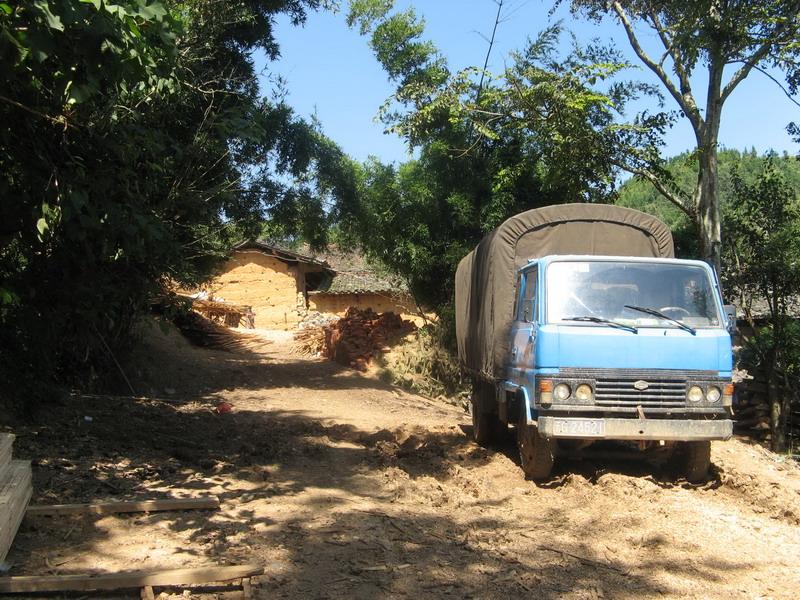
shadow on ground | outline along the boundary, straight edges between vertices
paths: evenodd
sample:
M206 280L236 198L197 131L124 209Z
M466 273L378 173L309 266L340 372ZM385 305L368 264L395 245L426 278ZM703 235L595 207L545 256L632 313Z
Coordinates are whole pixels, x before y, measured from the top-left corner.
M515 493L558 494L568 488L568 478L576 472L591 482L600 467L592 463L566 463L555 475L548 490L524 481L512 460L517 460L511 439L497 451L478 448L460 428L413 426L367 432L346 424L327 425L298 410L272 410L251 405L218 415L210 396L197 400L193 390L205 387L218 391L242 385L255 390L295 387L300 395L321 389L376 390L386 386L333 365L302 360L277 363L256 357L211 352L162 366L169 377L182 369L187 377L164 379L177 387L174 401L113 397L75 397L41 410L32 422L14 424L17 455L34 461L34 502L46 504L214 492L224 502L220 512L194 511L99 517L26 518L9 557L14 574L76 573L95 556L100 570L192 564L262 562L268 571L255 588L262 597L367 598L404 596L415 597L505 598L522 595L540 598L638 597L678 593L664 583L664 575L705 585L717 583L727 572L754 567L692 554L691 546L666 555L648 551L664 543L657 536L642 540L644 551L634 570L626 568L613 551L601 554L589 540L615 537L621 525L614 515L575 522L574 504L585 502L583 487L570 502L542 507L541 496L532 496L524 512L515 511L503 498ZM639 478L652 477L640 465L622 461L601 467ZM477 472L498 459L507 462L495 483ZM492 485L509 488L498 495Z

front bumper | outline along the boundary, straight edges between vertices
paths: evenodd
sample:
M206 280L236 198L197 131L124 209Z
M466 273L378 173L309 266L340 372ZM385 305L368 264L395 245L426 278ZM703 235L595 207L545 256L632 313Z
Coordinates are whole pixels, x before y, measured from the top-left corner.
M537 421L540 435L549 438L572 438L626 440L659 440L682 441L727 440L733 435L733 421L728 419L710 420L663 419L600 418L558 417L540 416Z

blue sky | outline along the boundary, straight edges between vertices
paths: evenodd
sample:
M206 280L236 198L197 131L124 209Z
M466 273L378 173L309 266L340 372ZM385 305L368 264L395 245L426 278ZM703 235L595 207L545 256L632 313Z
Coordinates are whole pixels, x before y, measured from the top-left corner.
M285 19L279 19L276 35L282 55L277 62L266 64L262 56L257 58L258 66L264 69L263 85L269 85L268 73L281 75L287 81L288 101L302 117L317 116L326 134L355 159L362 161L372 154L385 162L406 160L408 156L403 140L383 133L383 125L374 121L379 107L393 93L393 87L369 48L367 39L347 27L344 13L335 14L323 11L310 14L304 27L294 27ZM719 144L728 148L786 151L795 155L800 149L784 130L790 120L800 121L800 111L775 84L759 73L753 72L725 103ZM490 36L497 8L493 0L406 0L397 4L401 8L411 4L426 21L426 37L434 42L447 59L451 69L482 65L488 45L483 36ZM511 51L523 47L527 39L548 25L550 3L539 0L505 0L503 12L505 18L498 28L489 68L497 73L502 70ZM596 37L615 42L636 63L621 29L611 22L599 26L572 18L564 8L553 18L559 19L584 42ZM669 157L694 147L694 138L688 125L681 122L668 134L664 154ZM635 77L651 79L649 72L641 71ZM645 36L642 42L648 45L656 41ZM702 90L701 81L696 81L696 90ZM675 107L669 98L667 108Z

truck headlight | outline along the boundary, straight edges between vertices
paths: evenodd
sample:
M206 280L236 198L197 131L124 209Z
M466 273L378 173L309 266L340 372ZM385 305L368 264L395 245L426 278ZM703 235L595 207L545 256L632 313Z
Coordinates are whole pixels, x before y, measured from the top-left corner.
M693 386L688 390L687 397L688 401L693 403L697 403L702 401L705 397L702 389L698 386Z
M706 393L706 400L710 403L715 403L719 401L721 397L721 391L718 387L714 386L710 386Z
M570 397L571 393L571 389L567 384L563 383L558 383L555 387L553 391L554 399L558 401L565 401Z
M575 395L576 399L583 402L587 402L593 400L593 394L591 386L587 384L582 384L577 387L575 391Z

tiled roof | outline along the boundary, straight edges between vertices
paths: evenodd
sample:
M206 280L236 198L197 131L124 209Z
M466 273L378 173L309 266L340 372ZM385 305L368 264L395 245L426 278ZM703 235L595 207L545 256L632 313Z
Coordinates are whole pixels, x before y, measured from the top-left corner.
M288 263L304 263L319 266L330 270L330 265L316 258L277 246L255 241L246 241L235 246L233 250L253 250L265 253L278 259Z
M408 292L407 287L401 282L382 277L372 272L367 271L345 272L337 271L330 280L311 293L324 294L340 294L373 293L392 295L404 294Z
M278 246L256 241L250 241L237 245L234 250L256 250L270 255L289 263L302 263L320 266L331 274L312 294L338 294L375 293L395 296L407 294L409 289L403 280L369 264L364 256L355 252L344 252L332 245L323 253L313 253L308 246L302 246L299 252Z
M331 245L325 252L316 255L317 260L325 261L334 272L333 278L313 293L336 294L375 293L390 295L408 294L408 287L402 279L370 264L363 255L355 252L344 252Z

